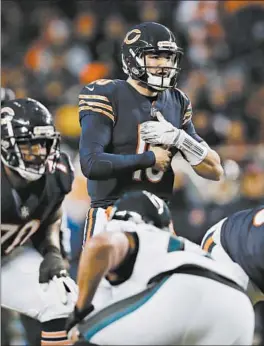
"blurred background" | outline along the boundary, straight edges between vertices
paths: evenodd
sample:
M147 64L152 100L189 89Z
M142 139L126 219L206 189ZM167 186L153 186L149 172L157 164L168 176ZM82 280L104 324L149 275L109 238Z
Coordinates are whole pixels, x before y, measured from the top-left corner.
M44 103L52 112L63 140L63 149L69 153L77 171L72 192L67 196L64 206L68 216L67 222L71 232L72 258L79 250L80 238L86 212L89 206L89 197L86 191L86 181L81 173L78 158L78 145L80 130L78 119L78 95L83 85L100 78L121 79L126 78L121 68L120 43L131 26L143 21L154 21L166 25L175 33L178 44L185 52L178 86L191 98L194 112L193 121L200 136L220 154L225 170L225 179L219 183L207 181L197 176L184 161L178 162L178 158L173 159L176 169L174 191L171 203L176 232L196 242L200 241L207 228L222 218L235 211L264 203L264 1L169 1L165 0L153 1L91 1L59 0L55 1L19 0L2 0L2 24L1 45L2 51L1 86L13 89L18 97L33 97Z

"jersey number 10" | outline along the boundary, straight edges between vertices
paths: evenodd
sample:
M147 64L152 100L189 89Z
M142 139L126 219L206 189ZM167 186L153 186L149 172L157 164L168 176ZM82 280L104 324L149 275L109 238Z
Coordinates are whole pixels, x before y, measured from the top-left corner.
M145 170L145 174L147 179L152 183L156 183L160 182L163 176L164 172L155 170L151 167L150 167L146 169ZM149 149L149 144L148 144L144 141L143 140L140 135L140 131L138 129L138 142L136 152L136 154L141 154L143 153ZM142 181L142 170L138 170L133 173L133 180L140 181Z

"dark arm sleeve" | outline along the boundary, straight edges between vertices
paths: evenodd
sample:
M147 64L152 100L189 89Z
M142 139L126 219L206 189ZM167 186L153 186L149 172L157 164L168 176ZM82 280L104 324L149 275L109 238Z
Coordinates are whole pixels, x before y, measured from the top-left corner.
M80 140L80 163L83 174L88 178L94 180L104 180L115 177L116 174L124 173L146 168L153 166L155 163L154 153L150 151L145 152L141 154L129 154L125 155L117 154L112 154L104 152L106 147L110 144L113 124L109 118L104 116L92 114L86 114L81 119L81 126L82 128Z

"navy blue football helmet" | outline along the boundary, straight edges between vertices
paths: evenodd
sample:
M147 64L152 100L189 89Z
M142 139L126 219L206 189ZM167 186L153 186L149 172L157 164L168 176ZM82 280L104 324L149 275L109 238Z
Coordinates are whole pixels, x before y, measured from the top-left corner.
M183 50L177 46L174 34L165 26L154 22L145 22L135 26L129 30L122 44L121 51L122 49L122 63L124 72L132 78L141 82L152 89L159 90L164 90L168 88L173 88L176 86L180 70L180 62L183 54ZM171 57L172 60L171 67L164 66L159 75L155 75L149 72L146 62L146 54L161 54L163 53L168 53ZM165 73L168 69L170 71Z
M126 221L133 221L137 223L139 221L154 225L158 228L163 229L168 229L171 222L171 214L169 209L166 203L161 199L155 195L147 191L143 190L144 191L135 191L126 193L119 199L115 203L110 214L109 219L121 220Z
M38 180L45 172L48 165L50 172L54 172L58 160L60 155L59 147L60 139L60 134L56 131L51 114L45 106L36 100L29 98L23 99L16 99L5 102L1 110L1 160L6 166L15 171L23 178L30 181Z

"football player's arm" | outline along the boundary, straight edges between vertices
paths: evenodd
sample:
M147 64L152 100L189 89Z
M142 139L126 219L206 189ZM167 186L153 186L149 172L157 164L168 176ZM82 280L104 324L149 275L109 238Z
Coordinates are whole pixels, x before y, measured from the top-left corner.
M207 143L203 141L201 137L197 135L193 124L190 119L183 127L184 131L199 144L198 151L202 146L206 149L203 155L204 155L199 163L194 161L193 165L191 161L192 159L192 153L184 153L186 158L190 163L195 172L202 177L208 179L217 181L220 180L223 175L223 169L221 163L220 158L216 151L212 150ZM188 158L188 154L189 156L189 161ZM195 156L194 159L195 161Z
M87 178L97 180L103 180L115 177L117 174L131 172L140 169L144 169L153 166L155 163L155 157L153 152L147 151L141 154L117 154L107 153L107 147L111 145L112 135L112 130L114 125L115 117L113 113L112 107L110 102L106 96L96 95L91 95L86 90L86 94L82 91L79 104L80 105L79 110L81 129L80 144L80 161L82 172ZM104 98L104 100L100 102L100 98Z
M61 251L60 242L60 229L62 217L62 209L60 203L53 214L50 220L46 229L46 237L44 241L44 245L42 248L43 261L40 263L39 272L39 282L42 288L45 292L48 288L50 283L54 284L57 289L59 294L60 300L63 304L67 304L68 300L68 294L75 292L76 289L74 281L69 277L68 269L68 264L63 258Z
M79 292L74 311L70 315L66 324L66 330L69 332L73 327L87 316L94 308L92 304L92 301L98 287L103 277L120 266L126 258L131 248L134 249L133 238L130 236L123 232L104 232L93 237L86 243L80 259L78 270L77 281Z
M81 310L86 306L91 303L97 288L102 278L119 266L125 258L129 250L129 242L128 238L124 232L104 232L87 241L86 243L80 259L78 270L77 281L79 289L79 296L76 305L79 311ZM89 267L86 263L90 263Z
M191 120L192 116L192 108L190 100L185 94L180 91L179 93L181 105L184 111L181 126L181 128L176 128L164 118L160 111L156 110L157 121L150 121L146 122L141 125L141 135L143 140L150 144L155 145L160 144L171 147L176 147L190 164L198 175L211 180L219 180L223 174L223 169L221 165L219 155L208 146L197 134Z
M43 255L51 251L57 251L61 252L60 239L60 233L62 218L62 208L60 204L52 216L52 217L49 221L49 223L46 229L44 244L42 251Z
M57 165L55 174L56 178L57 187L59 187L61 194L56 204L53 209L53 211L45 223L45 239L42 245L42 253L45 254L50 251L62 252L61 245L61 230L63 213L62 206L63 201L66 195L71 191L72 185L74 178L74 169L71 163L69 156L63 152L60 153L60 159Z

